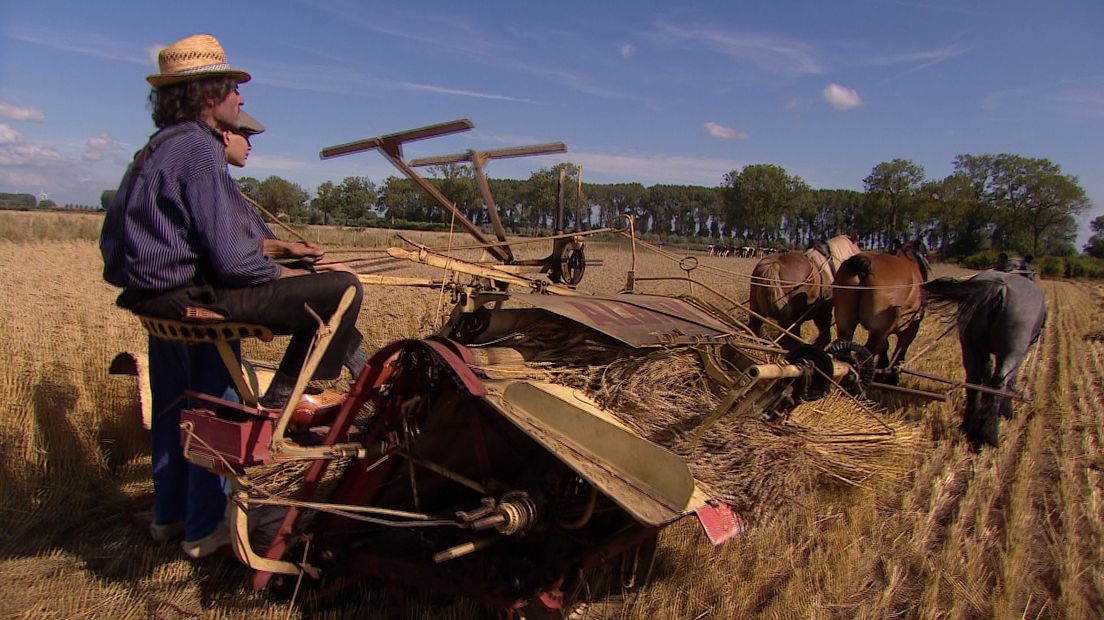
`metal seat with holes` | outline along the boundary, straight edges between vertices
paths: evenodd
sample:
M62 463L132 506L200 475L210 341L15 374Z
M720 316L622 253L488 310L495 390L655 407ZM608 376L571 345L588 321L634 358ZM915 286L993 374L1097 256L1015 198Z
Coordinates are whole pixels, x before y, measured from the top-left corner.
M191 312L184 314L193 320L187 321L175 320L146 316L137 317L152 338L189 345L208 343L214 345L230 376L244 404L251 407L257 407L259 396L256 381L248 381L231 343L248 338L256 338L264 342L270 342L273 338L273 332L265 326L223 320L217 315Z

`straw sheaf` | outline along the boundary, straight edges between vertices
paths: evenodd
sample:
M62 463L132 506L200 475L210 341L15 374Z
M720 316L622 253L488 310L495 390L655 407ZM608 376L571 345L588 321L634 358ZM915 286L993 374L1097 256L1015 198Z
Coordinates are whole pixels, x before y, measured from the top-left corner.
M664 350L638 356L620 358L611 363L558 369L553 380L585 391L643 437L669 449L683 457L694 476L709 487L751 523L765 523L786 510L791 499L842 487L871 487L900 478L921 442L919 429L903 420L888 418L888 428L862 409L885 413L871 402L857 403L848 396L836 392L821 400L801 405L783 423L764 422L760 412L718 419L697 443L688 441L700 423L714 410L726 391L708 377L695 350Z

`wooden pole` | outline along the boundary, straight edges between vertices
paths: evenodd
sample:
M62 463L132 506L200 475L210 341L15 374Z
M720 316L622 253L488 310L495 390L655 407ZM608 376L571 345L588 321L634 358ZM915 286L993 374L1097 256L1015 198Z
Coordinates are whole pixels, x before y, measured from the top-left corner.
M280 220L260 204L252 199L242 191L240 193L244 200L262 213L279 226L304 243L309 244L313 244L297 231Z

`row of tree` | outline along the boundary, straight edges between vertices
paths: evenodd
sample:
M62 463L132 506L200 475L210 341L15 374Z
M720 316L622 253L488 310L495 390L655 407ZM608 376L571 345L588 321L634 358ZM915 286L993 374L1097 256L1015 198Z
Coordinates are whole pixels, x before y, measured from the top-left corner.
M552 229L561 193L565 204L565 229L605 227L617 214L633 214L638 232L662 238L736 245L796 247L841 232L855 233L866 247L883 247L895 239L920 238L947 257L964 256L989 248L1043 255L1075 254L1076 216L1092 207L1076 177L1063 174L1057 163L1012 154L957 156L952 174L942 179L927 179L923 167L902 158L877 164L863 181L864 191L814 189L776 164L755 164L726 174L718 186L615 184L580 183L581 169L567 162L535 172L527 180L489 179L490 190L506 228L521 234ZM293 182L274 176L261 180L246 176L238 181L243 191L270 209L296 222L355 225L449 224L450 214L406 178L388 177L380 187L366 177L348 177L339 183L323 182L313 197ZM487 210L470 168L451 164L431 167L426 176L469 219L480 226L488 223ZM1085 251L1104 251L1104 217L1093 222L1094 237Z

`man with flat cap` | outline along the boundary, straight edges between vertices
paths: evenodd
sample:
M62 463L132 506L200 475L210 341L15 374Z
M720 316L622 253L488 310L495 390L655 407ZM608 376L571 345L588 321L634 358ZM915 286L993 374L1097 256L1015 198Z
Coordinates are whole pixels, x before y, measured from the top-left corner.
M106 215L100 241L106 281L123 289L116 303L134 313L178 320L197 308L235 321L267 325L276 333L293 336L274 379L261 400L264 406L283 407L303 364L318 322L303 308L306 302L325 319L333 314L344 291L352 285L357 292L313 378L336 379L344 364L356 377L366 360L355 325L363 293L356 276L340 263L310 268L323 254L317 246L298 243L267 244L228 171L222 130L239 128L240 106L244 103L237 86L251 79L248 73L230 66L217 39L201 33L177 41L158 53L159 72L146 78L153 88L149 96L156 131L128 169ZM184 460L179 441L179 418L185 388L236 399L229 376L211 345L184 346L151 338L149 359L153 404L152 454L154 489L154 518L150 530L153 538L166 541L183 536L182 549L193 558L209 555L229 540L223 517L226 500L221 478ZM305 269L289 268L273 259L292 259Z

